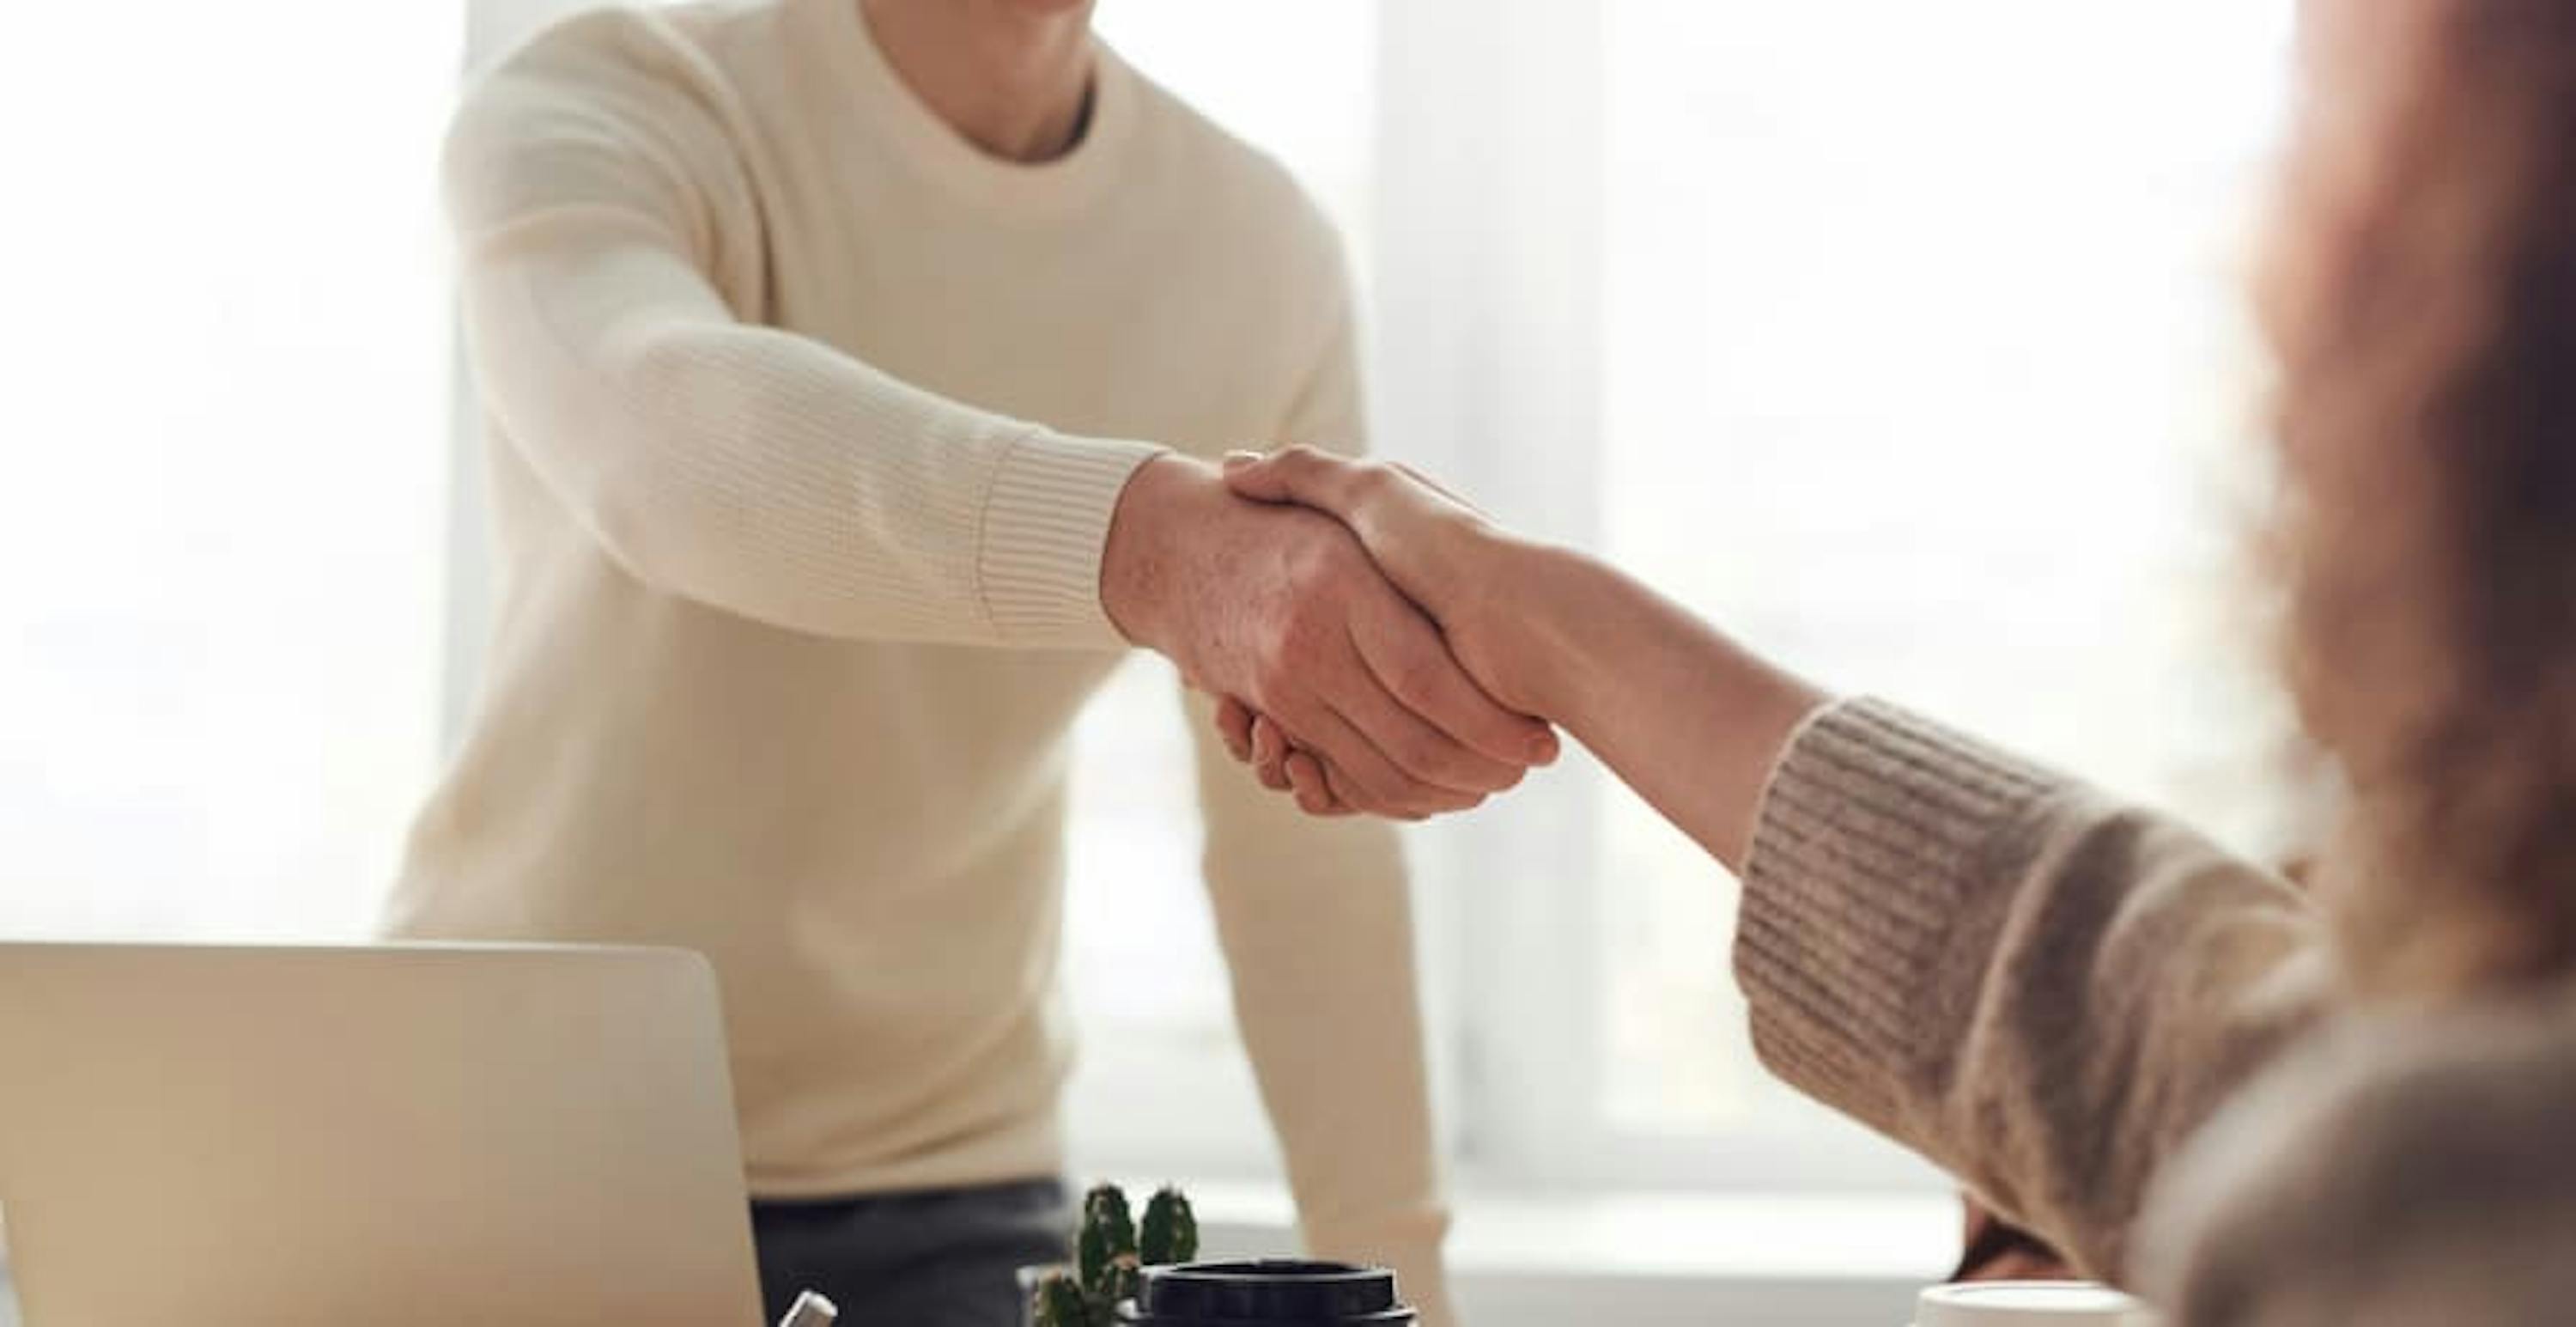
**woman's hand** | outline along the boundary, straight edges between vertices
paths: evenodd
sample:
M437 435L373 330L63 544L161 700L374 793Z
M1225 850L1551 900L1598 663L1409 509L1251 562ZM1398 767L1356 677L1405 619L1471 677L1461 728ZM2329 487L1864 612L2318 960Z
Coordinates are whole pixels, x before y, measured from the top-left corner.
M1747 650L1642 582L1582 553L1516 538L1461 501L1408 471L1294 448L1270 457L1228 458L1226 481L1245 498L1306 505L1340 518L1394 586L1432 618L1467 675L1502 707L1557 724L1717 859L1741 871L1768 771L1805 717L1827 701L1826 693ZM1365 804L1332 765L1294 747L1268 718L1230 701L1220 705L1219 728L1234 755L1255 763L1266 785L1294 791L1302 808L1323 815Z
M1538 710L1535 652L1512 637L1513 618L1495 592L1513 581L1510 564L1533 546L1500 530L1485 514L1413 471L1390 464L1350 460L1304 447L1292 447L1265 457L1241 452L1226 458L1226 481L1238 495L1259 501L1302 505L1336 517L1356 535L1383 575L1437 623L1460 666L1500 705L1528 714ZM1342 772L1291 744L1277 725L1232 697L1223 697L1218 710L1219 729L1236 758L1250 761L1266 786L1295 793L1302 808L1314 814L1346 814L1353 804Z

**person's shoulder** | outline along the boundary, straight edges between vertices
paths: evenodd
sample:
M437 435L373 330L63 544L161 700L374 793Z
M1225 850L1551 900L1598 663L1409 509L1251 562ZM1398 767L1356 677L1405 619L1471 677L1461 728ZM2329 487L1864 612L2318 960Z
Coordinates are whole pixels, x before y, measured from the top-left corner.
M507 48L470 80L464 103L466 113L485 106L504 112L540 107L606 117L624 113L668 113L675 108L701 108L725 98L730 54L750 35L768 27L776 0L700 0L696 3L658 6L619 4L579 11L537 29Z
M697 50L689 8L648 9L627 5L611 5L577 11L542 25L508 46L476 76L479 84L512 79L584 80L644 76L688 61Z
M2352 1323L2537 1321L2530 1311L2576 1303L2576 1261L2554 1253L2576 1227L2576 1151L2565 1144L2576 1113L2576 992L2474 1009L2355 1018L2317 1039L2228 1106L2160 1182L2142 1271L2190 1321L2215 1325L2334 1320Z
M1138 120L1158 189L1189 200L1201 234L1268 249L1261 257L1272 263L1289 262L1302 278L1341 282L1344 259L1340 232L1304 184L1271 153L1245 140L1111 51L1105 57L1114 60L1136 99Z
M517 42L470 78L447 134L442 168L453 211L469 224L512 215L538 203L623 195L632 181L645 181L670 208L701 192L731 190L736 182L736 128L741 119L725 53L773 7L768 0L716 0L704 3L649 8L625 5L586 10L544 26Z

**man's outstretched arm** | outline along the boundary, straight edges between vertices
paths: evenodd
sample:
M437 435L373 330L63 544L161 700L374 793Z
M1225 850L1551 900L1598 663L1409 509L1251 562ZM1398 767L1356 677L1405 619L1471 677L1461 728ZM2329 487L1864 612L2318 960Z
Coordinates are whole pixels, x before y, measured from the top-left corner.
M923 391L826 344L743 319L724 293L758 289L758 223L713 91L691 95L684 68L664 59L653 77L540 46L508 63L474 92L449 141L446 194L461 244L462 301L480 387L499 428L554 495L626 571L656 589L775 625L820 635L1033 648L1147 644L1209 685L1261 699L1304 741L1348 768L1368 809L1411 816L1462 805L1509 783L1548 741L1541 725L1499 708L1466 679L1422 617L1392 591L1336 522L1235 500L1212 469L1143 442L1073 437ZM631 16L600 15L622 42L651 43L654 26Z

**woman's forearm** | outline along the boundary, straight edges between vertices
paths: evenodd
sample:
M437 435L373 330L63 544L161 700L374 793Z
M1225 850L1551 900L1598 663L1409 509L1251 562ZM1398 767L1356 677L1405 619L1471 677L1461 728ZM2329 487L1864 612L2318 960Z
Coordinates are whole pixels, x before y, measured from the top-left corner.
M1826 700L1822 692L1737 645L1678 605L1598 559L1513 535L1460 499L1413 474L1294 447L1264 457L1247 454L1228 459L1227 481L1237 494L1257 501L1300 503L1341 519L1397 587L1439 623L1458 662L1501 704L1555 722L1591 749L1648 802L1729 867L1742 870L1769 770L1803 718ZM1271 786L1293 785L1314 759L1301 753L1279 758ZM1329 806L1325 773L1316 766L1300 800ZM1232 739L1247 753L1261 749L1248 730ZM1239 728L1252 728L1250 714L1237 706Z
M1504 616L1511 649L1530 663L1529 686L1543 714L1562 726L1667 818L1731 869L1742 870L1768 772L1804 717L1828 699L1825 693L1729 639L1694 614L1611 565L1573 550L1524 544L1508 555L1518 563L1498 583L1518 587Z

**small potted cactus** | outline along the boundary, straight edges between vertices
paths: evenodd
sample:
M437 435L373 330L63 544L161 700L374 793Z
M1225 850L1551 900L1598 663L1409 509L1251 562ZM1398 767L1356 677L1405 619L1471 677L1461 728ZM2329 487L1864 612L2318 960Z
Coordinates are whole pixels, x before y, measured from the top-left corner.
M1150 1197L1140 1222L1132 1217L1127 1194L1115 1184L1103 1183L1092 1188L1084 1199L1081 1227L1075 1239L1076 1263L1072 1268L1052 1271L1037 1282L1031 1307L1033 1327L1115 1327L1119 1303L1134 1299L1141 1288L1141 1268L1189 1262L1198 1254L1198 1232L1194 1214L1186 1197L1177 1188L1166 1186Z

